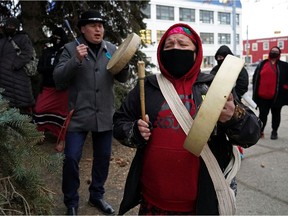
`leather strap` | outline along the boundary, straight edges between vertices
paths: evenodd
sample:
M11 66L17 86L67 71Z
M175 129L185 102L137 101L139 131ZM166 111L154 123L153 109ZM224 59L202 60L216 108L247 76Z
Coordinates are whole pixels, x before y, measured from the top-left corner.
M236 211L236 202L234 192L230 187L229 183L225 180L223 172L222 172L216 159L209 147L207 143L203 149L200 155L205 163L212 180L216 193L218 201L219 206L219 215L235 215ZM172 83L168 80L161 74L157 74L156 76L162 93L178 122L182 128L186 135L188 135L190 129L193 123L193 119L181 100L174 87Z

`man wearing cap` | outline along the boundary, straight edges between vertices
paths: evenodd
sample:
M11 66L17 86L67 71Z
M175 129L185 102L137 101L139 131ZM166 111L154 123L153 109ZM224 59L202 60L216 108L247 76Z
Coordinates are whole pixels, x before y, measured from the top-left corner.
M166 80L176 92L171 101L177 106L174 98L178 98L183 104L191 116L195 118L197 112L214 77L213 75L201 73L200 68L202 61L202 46L200 37L188 24L178 23L170 27L163 35L158 45L157 56L161 75L150 76L145 78L145 96L150 99L145 101L146 117L145 121L139 118L141 111L140 105L134 101L140 101L139 94L139 85L130 91L120 109L115 113L113 118L114 126L113 131L114 137L124 145L138 148L129 171L126 182L123 199L120 205L119 215L122 215L140 203L139 215L219 215L217 195L212 180L202 156L198 157L182 147L187 136L178 121L179 120L168 103L169 99L163 96L163 90L159 87L158 76ZM211 134L208 144L219 165L220 170L224 171L230 161L234 162L234 156L232 152L233 144L249 147L256 144L260 136L260 122L256 115L247 107L235 100L235 91L229 97L222 110L215 131Z
M31 80L25 72L24 67L31 59L33 55L33 50L32 43L27 34L23 31L19 30L20 26L20 22L16 17L11 17L7 19L3 29L3 34L0 40L0 88L4 88L4 92L2 92L3 97L9 101L10 107L14 107L19 108L21 113L26 114L28 113L31 114L31 109L35 102L32 89ZM19 48L15 48L14 42Z
M113 91L114 79L123 82L127 81L130 73L128 66L114 76L105 69L111 57L116 50L116 46L103 39L105 22L100 13L94 10L89 10L82 13L78 22L78 27L82 35L76 41L66 44L59 61L53 73L56 87L61 88L68 87L69 101L69 111L74 110L67 132L65 142L62 189L64 194L64 202L67 207L67 214L77 214L79 198L78 192L79 184L79 162L81 158L82 150L88 132L92 132L93 150L92 180L89 189L90 195L89 200L89 204L96 207L105 214L113 214L114 210L103 198L105 190L104 185L108 175L109 165L111 153L112 133L112 121L114 110L114 93Z

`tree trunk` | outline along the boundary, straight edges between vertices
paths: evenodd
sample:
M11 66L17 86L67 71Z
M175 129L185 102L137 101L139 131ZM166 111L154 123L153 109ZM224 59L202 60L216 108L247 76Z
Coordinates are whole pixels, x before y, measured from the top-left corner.
M41 5L41 1L32 1L20 0L19 3L21 6L21 18L23 26L23 30L28 34L33 44L33 45L38 55L41 50L41 46L39 42L44 36L42 32L42 25L41 20L42 22L41 16L46 13L42 8Z

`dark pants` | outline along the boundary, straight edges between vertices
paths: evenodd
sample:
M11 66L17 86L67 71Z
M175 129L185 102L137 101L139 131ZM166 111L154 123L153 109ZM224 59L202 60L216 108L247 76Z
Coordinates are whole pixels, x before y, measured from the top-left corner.
M271 100L259 99L258 103L257 104L259 108L259 117L263 124L261 130L263 132L265 128L267 122L267 118L270 110L271 108L272 120L272 130L277 131L280 125L281 119L281 111L282 107L274 107L273 104L273 100Z
M85 140L88 132L67 132L66 137L65 149L64 151L65 157L63 167L62 186L62 190L64 194L64 204L68 207L78 207L79 198L78 189L80 185L79 172L79 163L82 155L82 151ZM99 199L103 198L104 191L104 185L108 175L110 159L111 155L112 135L112 131L107 131L105 132L92 132L93 148L92 182L89 187L90 199Z

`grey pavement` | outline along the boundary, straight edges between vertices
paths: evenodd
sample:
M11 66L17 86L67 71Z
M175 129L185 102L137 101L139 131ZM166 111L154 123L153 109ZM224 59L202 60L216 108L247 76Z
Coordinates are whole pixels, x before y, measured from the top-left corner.
M270 140L271 126L271 113L269 113L268 120L264 133L265 137L260 139L256 145L244 150L244 158L242 161L240 170L236 176L238 185L238 193L236 197L237 205L237 215L288 215L288 134L288 106L284 106L282 109L280 127L278 131L278 140ZM254 110L257 115L258 115L258 111Z

